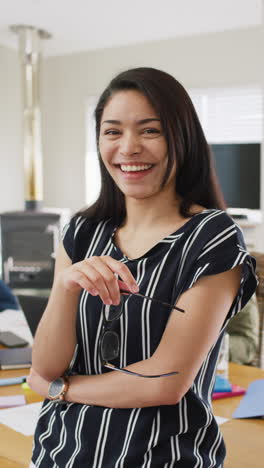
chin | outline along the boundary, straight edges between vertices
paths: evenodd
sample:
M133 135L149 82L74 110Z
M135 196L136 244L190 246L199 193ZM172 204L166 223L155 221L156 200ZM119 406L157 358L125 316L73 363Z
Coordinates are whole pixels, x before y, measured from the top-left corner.
M155 195L155 193L137 192L138 193L132 192L128 192L130 191L125 192L125 191L123 192L125 197L137 200L141 200L150 198Z
M130 198L136 199L140 200L150 198L157 195L160 191L160 187L159 186L155 187L149 185L151 184L144 184L146 185L142 184L139 186L135 186L130 186L122 184L116 184L125 197Z

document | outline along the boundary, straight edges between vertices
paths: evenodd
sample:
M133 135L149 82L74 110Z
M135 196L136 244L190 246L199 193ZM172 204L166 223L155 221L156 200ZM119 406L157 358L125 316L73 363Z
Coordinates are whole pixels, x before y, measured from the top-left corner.
M19 406L24 405L26 404L26 400L24 395L22 395L18 394L20 395L1 396L0 397L0 408L5 408Z
M20 310L14 310L8 309L0 313L0 331L11 331L17 335L24 339L30 344L34 341L25 318L24 313Z
M4 409L0 411L0 423L7 425L10 428L27 436L33 435L35 430L42 402L38 402L14 408Z
M234 418L255 418L264 417L264 379L259 379L252 382L249 386L237 409L235 411L232 416Z
M229 421L229 419L219 416L215 416L216 422L217 420L218 425L220 425L228 421Z

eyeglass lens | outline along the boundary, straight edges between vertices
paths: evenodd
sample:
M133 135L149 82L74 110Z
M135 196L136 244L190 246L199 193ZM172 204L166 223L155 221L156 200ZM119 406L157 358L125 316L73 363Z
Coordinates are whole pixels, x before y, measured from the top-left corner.
M115 320L118 320L122 314L123 310L124 300L124 298L121 294L120 299L120 303L117 305L115 305L105 306L104 312L105 316L105 320L108 322L111 322Z
M116 332L109 330L107 330L103 335L101 343L101 355L103 360L106 361L110 361L118 357L119 355L119 338Z

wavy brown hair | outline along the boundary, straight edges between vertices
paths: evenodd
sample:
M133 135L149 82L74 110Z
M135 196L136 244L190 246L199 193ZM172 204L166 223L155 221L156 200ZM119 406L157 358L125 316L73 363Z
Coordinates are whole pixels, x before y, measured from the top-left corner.
M162 185L164 186L169 176L175 161L177 169L175 184L175 191L182 199L179 208L180 214L185 218L191 217L194 213L189 212L192 204L199 204L208 208L226 209L225 201L217 178L209 145L206 140L199 120L191 99L182 85L173 77L167 73L153 68L142 67L128 70L117 75L110 83L100 97L95 111L97 144L102 182L100 194L93 205L79 212L82 216L99 220L112 218L115 224L120 225L125 218L126 212L125 197L116 184L104 166L99 150L99 138L102 114L110 98L117 92L129 90L135 90L141 92L148 100L159 116L168 147L168 162Z

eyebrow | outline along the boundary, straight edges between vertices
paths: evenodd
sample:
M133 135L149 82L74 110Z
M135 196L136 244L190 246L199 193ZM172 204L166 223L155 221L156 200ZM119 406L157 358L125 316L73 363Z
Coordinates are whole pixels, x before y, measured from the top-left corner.
M160 122L160 119L158 118L146 118L148 119L144 119L137 121L137 124L141 125L149 123L155 121ZM101 123L103 124L112 124L121 125L121 121L117 120L106 120Z

